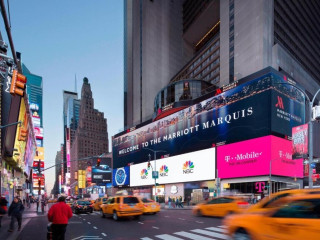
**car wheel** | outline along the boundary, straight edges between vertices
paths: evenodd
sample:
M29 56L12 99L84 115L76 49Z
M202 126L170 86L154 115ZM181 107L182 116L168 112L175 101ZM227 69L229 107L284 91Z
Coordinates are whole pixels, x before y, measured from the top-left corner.
M136 215L134 218L137 220L139 220L141 215Z
M233 235L233 239L236 240L251 240L251 239L250 235L245 231L247 230L241 229L237 230Z
M203 215L200 209L199 209L196 214L198 217L204 216Z
M114 211L113 214L113 218L116 222L119 218L116 211Z
M93 210L91 210L90 213L93 213Z
M77 210L75 210L75 214L79 214L79 211Z
M102 218L105 218L105 215L102 210L101 213Z

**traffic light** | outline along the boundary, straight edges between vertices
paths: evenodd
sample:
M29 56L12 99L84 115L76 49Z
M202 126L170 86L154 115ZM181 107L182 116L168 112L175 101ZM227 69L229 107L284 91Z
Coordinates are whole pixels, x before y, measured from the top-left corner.
M99 157L97 160L96 166L99 167L101 162L101 159Z
M27 80L25 76L19 73L18 72L17 70L13 70L12 78L11 81L10 94L12 95L16 95L24 96L24 91Z
M28 132L24 127L21 127L19 130L18 136L18 140L21 141L26 141Z
M149 161L147 167L148 165L148 169L150 169L151 165L151 163Z

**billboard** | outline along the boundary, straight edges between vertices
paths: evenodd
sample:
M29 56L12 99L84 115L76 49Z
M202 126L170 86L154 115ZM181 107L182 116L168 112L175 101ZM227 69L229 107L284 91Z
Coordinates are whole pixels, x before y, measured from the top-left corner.
M126 186L130 185L130 171L129 167L125 167L121 168L113 169L113 180L112 182L113 186L117 187L120 186Z
M217 154L218 162L217 160L218 178L232 178L256 176L269 175L271 170L272 175L303 178L303 159L296 160L292 160L292 145L291 141L273 136L264 137L226 145L218 147ZM271 160L271 166L269 165Z
M78 186L79 190L81 187L81 189L86 188L86 171L84 170L78 170Z
M121 167L133 162L138 163L147 161L150 151L143 148L150 148L153 150L163 150L171 156L177 155L209 148L216 145L232 143L269 135L273 132L291 136L291 127L301 125L304 121L304 98L299 93L290 91L286 86L274 86L273 81L285 81L273 74L268 74L261 77L231 89L178 112L137 129L128 130L128 132L113 138L112 142L113 162L115 168ZM279 95L282 100L280 105L274 102L278 99ZM292 114L288 117L285 115ZM158 155L157 158L162 157Z
M88 166L86 170L86 175L87 183L90 184L92 183L92 166Z
M70 168L70 148L71 150L70 145L70 128L66 128L66 153L67 163L67 167Z
M159 178L157 179L157 183L162 184L172 183L187 182L209 180L215 179L215 148L208 149L166 158L154 161L151 161L152 168L147 168L147 163L143 163L130 166L130 186L136 186L153 185L155 180L152 177L152 169L155 170L159 171Z
M37 160L44 160L44 148L42 147L37 147L37 155L34 156L34 159Z
M38 139L42 140L43 138L43 128L39 127L34 127L34 131L36 139Z
M100 158L100 166L92 166L92 182L95 183L99 184L100 183L111 183L112 179L111 158ZM95 163L98 158L97 158L94 161Z
M292 158L295 159L304 158L308 158L308 124L306 124L292 128L292 138L293 150L293 154Z

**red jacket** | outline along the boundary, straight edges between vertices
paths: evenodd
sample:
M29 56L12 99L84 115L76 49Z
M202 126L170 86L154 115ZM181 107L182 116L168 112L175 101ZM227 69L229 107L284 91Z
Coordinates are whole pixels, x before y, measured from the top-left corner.
M48 216L48 220L54 224L68 224L68 220L72 217L72 212L70 206L69 206L64 202L59 202L55 204L49 209Z

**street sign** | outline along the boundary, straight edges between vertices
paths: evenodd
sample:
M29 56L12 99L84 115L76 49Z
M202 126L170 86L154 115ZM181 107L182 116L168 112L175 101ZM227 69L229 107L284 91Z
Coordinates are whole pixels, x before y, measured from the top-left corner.
M152 178L154 179L158 179L159 177L159 172L157 171L152 171Z

